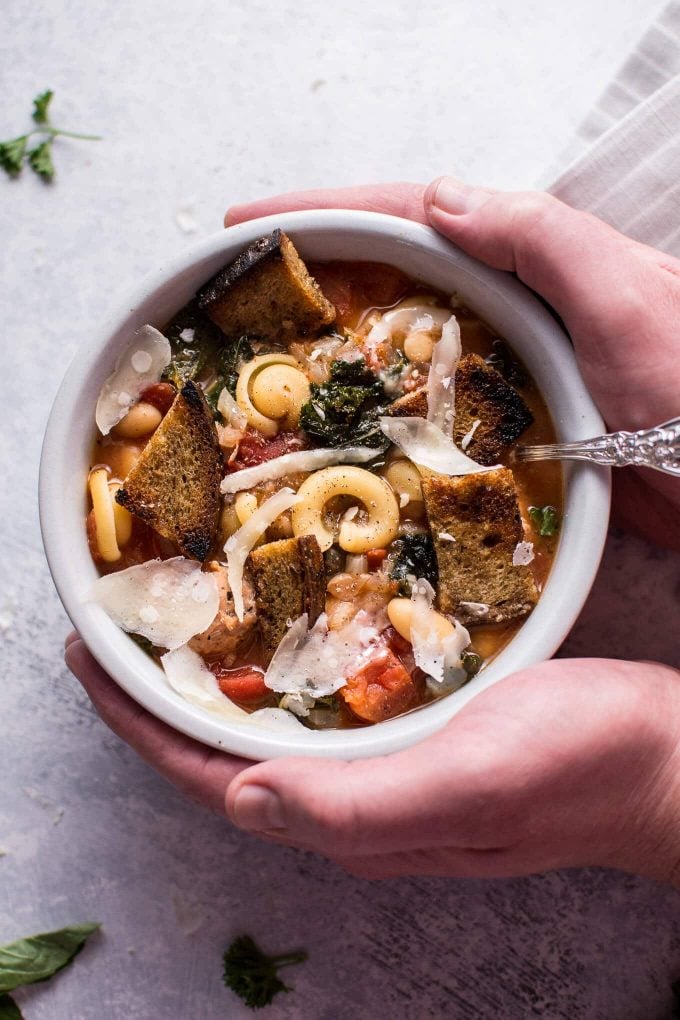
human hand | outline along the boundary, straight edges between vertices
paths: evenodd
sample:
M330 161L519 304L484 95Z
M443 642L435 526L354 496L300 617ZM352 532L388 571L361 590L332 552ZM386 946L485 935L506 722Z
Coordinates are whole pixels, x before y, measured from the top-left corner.
M503 877L574 866L606 865L676 883L680 882L680 787L677 737L680 707L679 673L657 664L588 659L556 660L535 666L498 683L474 699L438 733L404 752L365 761L283 759L253 765L230 782L226 808L234 823L270 841L320 852L362 877L382 878L413 874L471 877Z
M599 220L542 193L505 193L470 187L452 178L440 178L427 188L413 184L390 184L283 195L232 208L224 219L227 226L260 216L298 209L321 208L351 208L389 213L432 225L467 252L494 267L513 271L557 311L571 335L584 379L610 429L634 430L656 425L680 413L680 343L675 325L680 315L680 261L623 236ZM651 470L617 469L614 473L614 515L616 523L669 547L680 549L680 481Z
M250 762L210 748L181 734L152 715L130 697L107 675L87 649L84 642L75 631L65 639L65 663L85 689L100 716L107 726L127 743L150 765L184 794L210 810L224 815L225 791L229 783L240 770L248 766Z

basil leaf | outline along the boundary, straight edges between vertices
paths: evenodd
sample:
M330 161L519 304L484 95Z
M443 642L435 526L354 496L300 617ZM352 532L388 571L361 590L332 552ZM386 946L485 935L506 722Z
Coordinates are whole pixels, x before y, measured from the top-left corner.
M83 923L52 932L34 935L0 947L0 992L11 991L17 987L46 980L63 968L67 966L82 948L90 934L100 927L100 923Z
M0 996L0 1020L23 1020L22 1013L14 1000L8 995L4 994Z

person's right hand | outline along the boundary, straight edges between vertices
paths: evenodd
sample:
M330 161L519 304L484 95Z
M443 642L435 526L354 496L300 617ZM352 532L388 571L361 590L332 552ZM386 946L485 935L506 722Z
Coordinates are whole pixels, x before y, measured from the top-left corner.
M513 271L558 312L572 338L585 381L610 430L650 428L680 414L680 260L625 237L590 214L580 212L544 193L504 193L469 186L446 176L425 187L413 184L391 184L290 194L231 208L224 219L227 226L263 215L310 208L353 208L389 213L430 224L470 254L493 267ZM615 469L614 475L614 518L617 523L665 545L680 550L680 480L651 470Z

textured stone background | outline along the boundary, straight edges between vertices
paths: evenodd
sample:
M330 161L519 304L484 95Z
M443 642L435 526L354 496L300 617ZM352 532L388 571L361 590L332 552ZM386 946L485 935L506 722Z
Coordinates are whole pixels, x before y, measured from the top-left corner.
M105 927L68 973L19 996L29 1020L186 1020L218 1020L247 1014L220 983L220 951L234 934L249 929L271 947L308 946L312 960L294 976L295 991L262 1016L311 1020L394 1018L661 1020L670 1016L670 981L680 974L680 896L643 880L600 871L566 873L515 881L402 880L368 885L307 854L260 844L183 801L104 728L61 663L61 643L68 626L44 564L37 522L36 489L41 433L64 367L118 292L198 236L218 228L228 202L296 187L394 179L426 180L448 168L497 186L529 187L555 159L574 128L658 8L652 0L528 0L510 5L486 0L311 3L153 0L3 0L0 4L0 137L22 131L33 94L48 86L55 88L54 121L106 135L100 144L57 144L58 182L48 188L28 175L13 183L0 179L1 282L0 499L4 554L0 590L2 676L0 748L0 940L86 918L100 918ZM677 658L677 637L665 626L680 583L680 561L626 537L612 537L595 591L564 653Z

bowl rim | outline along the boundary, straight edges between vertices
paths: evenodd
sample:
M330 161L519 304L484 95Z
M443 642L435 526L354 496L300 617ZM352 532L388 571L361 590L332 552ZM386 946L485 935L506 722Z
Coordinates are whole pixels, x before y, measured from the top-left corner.
M570 438L582 438L603 433L605 425L581 378L569 338L540 300L515 277L480 263L425 225L384 214L351 210L307 210L259 218L207 236L168 259L125 292L95 331L95 339L78 350L65 371L48 420L40 459L39 510L43 542L52 578L67 613L96 660L131 697L163 722L205 744L256 760L292 755L351 759L398 751L430 735L446 724L468 701L510 673L551 657L565 638L582 609L598 569L607 533L611 484L610 471L587 464L569 465L565 471L565 493L574 491L584 517L579 523L566 516L553 567L540 601L507 647L475 678L461 690L417 710L376 725L345 730L270 729L252 722L238 723L210 715L157 682L163 671L97 606L83 602L84 581L75 574L71 555L72 537L55 508L64 496L74 498L73 473L68 471L68 437L79 417L83 427L93 428L92 407L78 416L78 398L102 369L102 353L112 348L139 307L155 299L182 273L197 268L197 264L223 253L226 260L275 227L298 237L300 248L312 236L367 234L367 239L386 238L414 253L441 259L470 286L484 289L504 313L533 334L548 339L552 361L560 365L560 388L571 401L568 420L554 423ZM570 581L568 589L551 584L556 575Z

